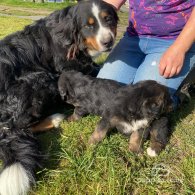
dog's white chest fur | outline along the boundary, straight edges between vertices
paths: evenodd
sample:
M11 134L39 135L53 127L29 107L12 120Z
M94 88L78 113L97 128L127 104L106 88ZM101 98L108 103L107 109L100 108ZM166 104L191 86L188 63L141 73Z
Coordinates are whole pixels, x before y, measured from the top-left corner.
M147 127L148 125L149 124L147 119L143 119L139 120L135 120L130 123L124 122L122 122L119 124L123 126L123 133L128 134L138 130L138 129Z

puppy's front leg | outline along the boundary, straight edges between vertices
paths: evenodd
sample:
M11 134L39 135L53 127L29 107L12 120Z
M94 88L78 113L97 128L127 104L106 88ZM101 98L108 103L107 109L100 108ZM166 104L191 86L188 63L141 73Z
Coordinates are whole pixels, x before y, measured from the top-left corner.
M80 119L81 117L82 119L82 115L83 117L86 113L87 115L87 113L84 108L80 107L75 107L74 112L74 113L67 118L67 121L71 122L72 121L76 121Z
M147 128L142 128L138 130L133 132L130 137L129 144L129 150L135 153L142 153L143 151L143 146L144 142L147 138L149 134L149 129Z
M91 136L88 143L91 144L95 144L103 140L105 137L108 131L111 127L109 121L105 120L103 117L99 122L98 125L97 125L95 130Z
M67 118L67 121L72 122L70 121L75 121L79 120L82 116L79 115L75 113L75 110L74 113Z

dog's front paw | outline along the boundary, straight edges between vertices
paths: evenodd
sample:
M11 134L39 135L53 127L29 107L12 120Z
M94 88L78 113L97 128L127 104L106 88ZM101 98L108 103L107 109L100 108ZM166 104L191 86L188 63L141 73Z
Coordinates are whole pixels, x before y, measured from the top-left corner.
M71 115L67 118L68 123L69 122L73 122L78 120L82 117L77 116L79 115L73 114Z
M62 122L65 117L63 114L57 113L58 114L51 115L50 118L54 127L57 128L59 127L61 122Z
M148 147L147 150L147 154L151 157L156 157L158 155L156 151L150 147Z
M99 142L98 141L93 135L89 138L88 144L91 145L93 145Z

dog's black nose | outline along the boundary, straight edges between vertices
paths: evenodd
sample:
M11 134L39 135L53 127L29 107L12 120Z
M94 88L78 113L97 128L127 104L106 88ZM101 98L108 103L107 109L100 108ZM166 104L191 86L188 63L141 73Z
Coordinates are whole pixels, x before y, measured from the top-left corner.
M101 43L104 47L109 48L113 46L114 40L112 37L109 37L109 38L102 40Z

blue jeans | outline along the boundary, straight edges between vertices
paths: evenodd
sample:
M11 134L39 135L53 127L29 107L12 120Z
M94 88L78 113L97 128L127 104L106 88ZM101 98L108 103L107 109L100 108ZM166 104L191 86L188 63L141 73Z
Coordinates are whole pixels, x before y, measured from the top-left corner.
M169 88L170 95L171 95L175 104L177 104L177 97L175 97L175 93L179 87L182 82L195 64L195 43L191 48L186 54L183 67L179 75L167 79L163 77L159 74L159 62L162 55L166 50L168 48L173 44L174 40L168 40L155 38L145 37L140 37L130 36L126 33L110 54L107 59L103 67L100 71L97 77L100 78L112 79L124 84L135 83L142 80L155 80Z

